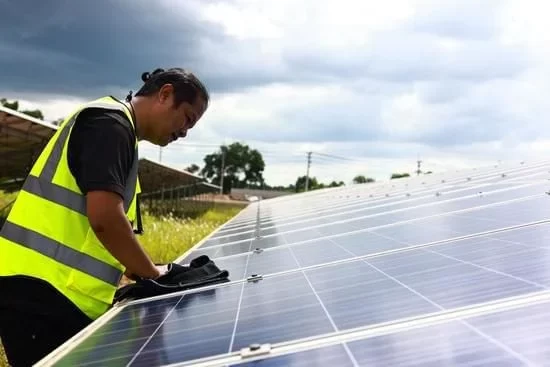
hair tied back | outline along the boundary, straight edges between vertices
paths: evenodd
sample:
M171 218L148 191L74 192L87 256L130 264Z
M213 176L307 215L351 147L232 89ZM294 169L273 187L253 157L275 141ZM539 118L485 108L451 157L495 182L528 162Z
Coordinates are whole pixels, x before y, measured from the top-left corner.
M151 76L164 72L165 70L161 68L156 68L152 73L146 72L142 73L141 78L143 82L147 82L151 77Z

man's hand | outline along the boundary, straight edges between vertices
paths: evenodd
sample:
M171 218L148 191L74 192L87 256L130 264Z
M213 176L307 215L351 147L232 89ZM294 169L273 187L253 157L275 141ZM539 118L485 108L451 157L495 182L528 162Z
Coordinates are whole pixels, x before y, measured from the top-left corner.
M156 267L159 272L159 276L154 279L156 279L164 275L168 272L168 265L156 265Z
M158 278L163 273L163 268L155 266L148 256L144 251L135 237L131 226L124 212L122 197L114 193L103 191L92 191L87 193L87 214L90 224L96 235L107 250L127 268L127 273L141 278L152 279Z
M157 279L162 276L166 274L168 271L168 266L166 265L155 265L156 269L159 271L159 275L158 276L154 278L149 278L152 279ZM140 278L133 273L132 273L128 270L126 270L126 271L124 274L126 277L132 280L136 281Z

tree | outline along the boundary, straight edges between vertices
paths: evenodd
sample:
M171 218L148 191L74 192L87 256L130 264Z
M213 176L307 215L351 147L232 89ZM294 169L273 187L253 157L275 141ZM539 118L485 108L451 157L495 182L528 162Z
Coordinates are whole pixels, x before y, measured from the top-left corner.
M189 172L194 174L200 170L200 168L199 166L195 164L191 164L189 167L185 168L185 171Z
M7 99L3 98L1 100L0 98L0 103L5 107L13 110L18 111L19 106L19 102L17 101L9 102Z
M333 181L327 186L330 187L336 187L345 186L345 183L342 181L339 182Z
M32 110L27 110L19 111L19 102L16 100L12 102L10 102L6 99L1 97L0 101L0 105L1 104L5 107L28 115L35 118L42 120L44 120L44 118L43 113L39 110L38 109Z
M295 191L297 192L301 192L305 191L306 176L305 175L297 178L295 186ZM309 177L308 186L308 191L317 189L321 188L318 186L320 186L316 178L317 177Z
M251 185L261 187L264 183L263 172L265 168L265 164L262 155L258 150L252 149L246 144L236 142L228 146L221 146L219 151L213 153L208 155L204 158L205 165L201 171L201 175L208 179L211 183L220 184L220 174L223 165L224 178L223 189L223 193L229 193L232 188L244 188Z
M369 183L374 182L376 181L372 178L368 178L363 175L358 175L353 179L353 183L358 184Z
M20 111L23 113L35 118L42 120L44 119L44 117L41 111L37 109L35 110L30 110Z
M391 179L397 179L406 177L410 177L410 174L408 173L393 173L391 177Z

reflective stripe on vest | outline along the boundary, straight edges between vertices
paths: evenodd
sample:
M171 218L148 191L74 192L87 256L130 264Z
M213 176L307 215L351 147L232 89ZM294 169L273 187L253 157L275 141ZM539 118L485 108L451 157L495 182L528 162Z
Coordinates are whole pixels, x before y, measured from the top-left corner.
M20 245L38 252L56 261L101 280L113 286L117 286L122 275L121 271L113 266L82 252L77 251L66 245L36 232L6 220L2 228L2 237ZM76 113L63 127L38 177L29 174L21 190L57 204L86 216L87 214L85 196L52 182L63 153L63 149L79 113ZM136 148L134 152L134 158L123 197L124 211L127 212L132 202L136 188L138 173L138 153ZM118 105L96 102L86 106L112 109ZM119 109L124 112L123 106Z
M118 285L122 273L116 268L111 266L84 253L82 253L38 233L27 229L10 222L5 222L2 231L3 237L11 241L27 247L55 260L56 261L79 270L114 286Z

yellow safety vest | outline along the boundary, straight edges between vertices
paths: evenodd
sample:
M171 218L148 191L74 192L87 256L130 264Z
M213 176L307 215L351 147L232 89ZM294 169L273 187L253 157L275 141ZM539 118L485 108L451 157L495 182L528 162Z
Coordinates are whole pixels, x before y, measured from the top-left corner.
M26 275L47 281L63 294L92 319L99 317L109 309L125 268L100 242L91 228L86 212L86 198L80 190L69 168L67 157L67 148L70 134L80 112L87 108L98 108L122 111L126 114L135 132L135 122L127 106L113 97L104 97L86 104L82 106L65 120L46 146L34 164L0 232L0 276ZM140 191L138 175L138 140L136 136L134 161L127 182L124 195L124 209L131 224L136 220L137 204L137 195Z

